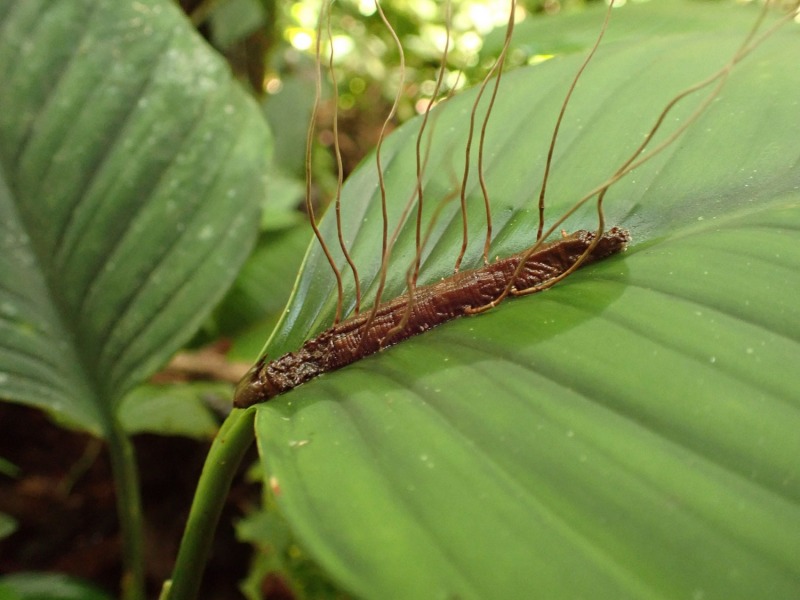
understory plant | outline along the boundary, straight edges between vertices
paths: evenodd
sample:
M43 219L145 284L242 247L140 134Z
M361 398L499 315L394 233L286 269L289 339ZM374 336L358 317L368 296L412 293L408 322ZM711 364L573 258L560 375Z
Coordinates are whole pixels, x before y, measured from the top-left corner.
M222 504L244 453L256 440L266 500L302 549L346 593L365 598L797 598L800 594L800 390L796 370L800 349L800 122L798 118L800 29L789 23L740 63L708 110L667 150L611 188L605 202L605 222L628 228L634 238L625 254L585 268L544 294L511 300L479 317L459 319L253 408L228 413L208 453L171 580L163 585L162 598L196 598ZM0 398L41 409L58 422L104 439L112 463L124 549L123 598L145 598L141 497L131 439L135 410L148 402L144 383L195 336L233 284L223 307L241 311L247 296L269 296L263 282L291 260L310 233L277 237L273 248L262 243L270 219L293 221L271 203L272 139L263 109L232 77L225 63L169 0L5 0L0 15ZM555 220L624 161L674 94L717 71L738 48L758 13L754 7L667 0L624 8L613 15L606 42L581 81L560 131L549 187L548 219ZM593 42L601 15L593 11L519 24L513 47L550 60L506 73L487 135L485 174L495 217L492 258L530 247L535 235L535 201L555 116L584 49ZM276 358L332 324L336 301L334 280L322 251L310 245L288 303L262 354ZM368 157L347 181L342 194L343 234L360 268L362 290L374 291L380 271L381 219L375 161ZM438 200L450 194L468 136L465 125L476 90L460 93L437 107L423 185L427 196ZM396 220L416 181L415 144L421 121L414 118L386 139L382 153L390 216ZM448 276L462 239L460 207L454 201L441 209L422 257L421 284ZM477 177L466 183L470 232L465 268L480 265L485 224ZM383 298L401 294L414 248L413 217L402 228ZM597 228L597 210L589 203L563 225L568 230ZM33 597L30 581L10 576L0 580L10 597ZM669 115L677 127L703 100L691 96ZM323 233L335 240L335 219L323 220ZM354 304L352 279L345 293L348 310ZM269 544L265 533L255 533L255 546Z

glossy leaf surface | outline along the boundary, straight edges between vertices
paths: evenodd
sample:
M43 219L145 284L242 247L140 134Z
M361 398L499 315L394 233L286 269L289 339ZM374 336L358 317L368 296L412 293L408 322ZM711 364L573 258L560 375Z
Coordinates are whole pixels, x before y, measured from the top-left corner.
M159 0L134 1L24 1L4 3L0 23L0 224L0 396L42 408L82 428L102 434L123 395L159 367L192 334L228 286L253 244L269 137L255 104L233 82L223 62L205 45L173 3Z

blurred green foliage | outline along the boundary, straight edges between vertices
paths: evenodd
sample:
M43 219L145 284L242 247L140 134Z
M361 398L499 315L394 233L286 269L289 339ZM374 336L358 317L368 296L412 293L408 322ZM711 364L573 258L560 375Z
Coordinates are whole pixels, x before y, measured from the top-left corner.
M435 0L386 0L380 4L402 44L406 68L401 69L400 51L376 10L374 0L340 0L333 3L330 13L330 38L323 25L322 46L323 63L327 63L331 47L337 85L341 140L346 174L377 140L381 125L399 89L402 93L396 121L402 122L422 111L432 95L447 36L446 15L447 3ZM288 153L276 153L293 172L302 173L302 151L305 141L305 128L313 99L315 72L314 50L321 0L282 2L271 0L207 0L187 9L215 46L227 56L235 72L248 83L255 94L265 98L265 105L284 105L269 112L280 115L270 119L278 139L291 146ZM509 0L452 0L449 19L450 43L442 94L449 94L480 81L491 66L499 50L498 39L508 20ZM576 10L595 0L519 0L515 16L518 25L538 14ZM332 108L329 104L321 109L318 138L326 145L332 144ZM539 59L524 46L516 48L507 61L510 67Z

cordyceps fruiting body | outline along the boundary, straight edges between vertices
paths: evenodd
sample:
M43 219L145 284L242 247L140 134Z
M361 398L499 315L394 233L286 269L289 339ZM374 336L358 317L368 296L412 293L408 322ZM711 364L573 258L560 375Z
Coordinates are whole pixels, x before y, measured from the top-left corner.
M335 325L303 344L301 348L268 362L262 359L247 373L237 387L234 400L235 407L243 408L265 401L290 390L322 374L342 368L389 346L431 329L443 323L465 315L495 300L510 286L511 292L543 286L575 266L578 261L583 265L622 251L630 240L630 235L626 229L615 227L604 234L593 244L597 234L583 229L541 247L532 253L524 251L476 269L461 271L432 285L416 287L412 295L405 294L381 305L376 311L362 313Z

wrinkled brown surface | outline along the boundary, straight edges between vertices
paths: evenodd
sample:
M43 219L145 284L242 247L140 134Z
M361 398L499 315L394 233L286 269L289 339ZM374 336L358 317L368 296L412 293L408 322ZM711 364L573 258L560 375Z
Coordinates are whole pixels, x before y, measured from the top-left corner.
M344 321L303 344L298 351L289 353L269 363L258 362L238 385L234 401L235 407L244 408L283 393L321 374L341 368L386 347L428 330L442 323L467 314L469 310L484 306L499 297L513 277L524 256L522 252L478 269L463 271L432 285L416 288L407 322L397 330L408 310L409 296L403 295L381 306L364 334L365 324L370 317L369 311ZM590 246L596 234L580 229L571 235L543 246L528 258L516 279L512 289L521 290L546 283L569 269ZM602 236L583 264L587 264L623 250L630 238L628 231L613 227Z

